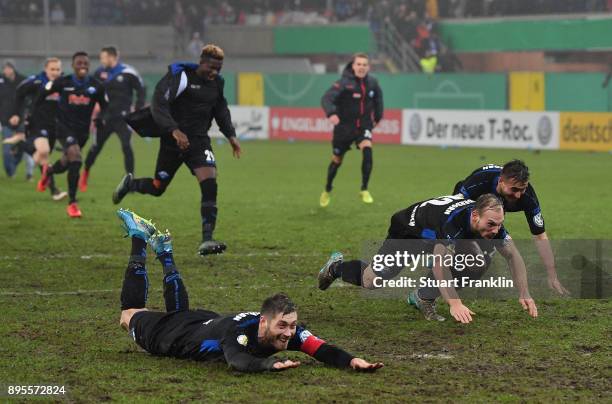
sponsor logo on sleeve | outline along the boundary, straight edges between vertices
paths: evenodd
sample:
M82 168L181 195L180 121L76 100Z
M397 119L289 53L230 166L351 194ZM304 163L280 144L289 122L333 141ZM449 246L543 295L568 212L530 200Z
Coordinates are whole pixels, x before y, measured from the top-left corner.
M533 221L535 225L539 227L543 227L544 226L544 222L543 217L541 212L539 213L533 217Z
M299 337L302 343L304 343L308 337L312 336L312 334L311 332L307 330L303 330L299 335Z

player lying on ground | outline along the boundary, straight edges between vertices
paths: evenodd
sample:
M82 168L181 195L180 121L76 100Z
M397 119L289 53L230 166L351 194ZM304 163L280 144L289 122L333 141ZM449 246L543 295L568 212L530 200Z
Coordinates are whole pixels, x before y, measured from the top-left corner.
M294 303L284 294L280 293L270 297L264 301L260 312L247 312L223 316L209 310L190 310L187 292L174 261L171 239L168 231L164 234L157 231L152 223L131 212L120 209L118 215L132 243L131 253L121 293L121 311L120 325L129 332L139 346L151 354L204 361L224 358L230 366L240 371L255 372L270 370L283 370L299 366L300 362L271 357L278 352L287 350L303 352L327 364L342 368L352 368L358 370L375 370L382 367L383 363L369 363L325 342L297 324L298 317ZM163 265L163 280L164 296L167 312L149 311L144 307L147 299L148 281L146 262L146 246L148 242Z
M568 295L569 291L560 283L557 274L554 256L546 231L540 205L534 188L529 182L529 169L522 160L512 160L502 167L490 164L477 169L466 178L455 185L453 194L462 194L465 198L476 199L481 195L492 190L494 194L502 199L505 212L514 212L523 211L538 252L547 271L549 287L562 295Z
M528 290L525 264L509 235L503 227L504 213L501 199L491 194L486 194L479 197L477 201L467 200L459 195L441 197L417 203L393 215L386 239L376 255L385 256L400 253L415 254L432 253L437 257L442 257L452 254L468 254L485 257L483 265L475 265L460 271L453 268L446 268L443 260L435 259L429 277L431 281L456 279L460 276L478 279L482 276L491 262L490 257L482 252L498 250L508 263L515 284L519 291L519 301L523 308L533 317L537 317L537 308ZM346 282L369 289L374 289L380 285L377 279L391 279L398 275L404 267L399 265L387 266L377 270L372 265L360 260L344 261L341 253L334 253L320 271L318 277L319 289L326 290L337 277ZM467 323L472 321L473 312L463 304L452 284L448 287L423 287L411 293L411 301L423 314L427 320L445 321L443 316L437 314L435 301L441 294L450 307L450 313L458 322Z

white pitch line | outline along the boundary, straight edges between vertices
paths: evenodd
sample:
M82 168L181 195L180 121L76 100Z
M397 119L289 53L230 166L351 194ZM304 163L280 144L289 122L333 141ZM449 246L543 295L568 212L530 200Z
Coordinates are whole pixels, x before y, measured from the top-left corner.
M115 293L121 292L121 289L95 289L91 290L87 289L80 289L73 291L45 291L39 290L23 292L13 291L4 291L0 292L0 296L50 296L73 295ZM268 288L268 285L252 285L248 286L208 286L194 287L193 290L215 290L238 289L253 289L255 290ZM149 291L157 292L161 292L163 289L149 289ZM302 285L297 285L293 287L302 287ZM291 286L285 286L285 288L290 288Z
M68 259L79 258L84 260L88 260L96 258L118 258L122 257L128 260L128 255L124 254L91 254L87 255L71 254L51 254L53 255L27 256L29 257L15 256L0 256L0 259L5 260L40 259L48 260L63 259ZM315 257L319 257L326 258L325 254L314 253L302 254L283 254L275 252L254 252L250 253L226 253L222 256L233 257L287 257L292 258ZM151 259L155 258L152 255Z

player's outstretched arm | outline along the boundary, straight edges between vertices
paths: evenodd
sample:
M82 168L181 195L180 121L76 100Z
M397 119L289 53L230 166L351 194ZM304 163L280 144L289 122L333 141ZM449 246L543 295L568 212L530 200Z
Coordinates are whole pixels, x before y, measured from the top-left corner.
M548 278L548 286L564 297L571 294L561 283L558 278L556 268L554 256L550 242L545 231L543 233L533 236L536 247L546 269Z
M435 279L439 281L448 281L449 287L439 287L441 295L448 304L450 309L450 313L456 321L466 324L473 321L472 317L475 313L463 304L456 290L450 282L452 279L452 275L449 269L443 265L443 260L436 259L432 270ZM443 244L439 243L434 246L433 253L434 257L443 257L449 254L453 254Z
M349 353L334 345L328 343L314 335L302 327L298 327L297 331L293 338L289 341L288 349L303 352L323 363L339 368L351 368L355 370L370 371L374 371L384 366L381 362L370 363L361 358L357 358Z
M529 315L535 319L538 315L537 307L529 292L528 287L526 268L524 261L518 250L510 238L502 247L499 247L499 251L506 260L509 266L514 281L519 292L519 302L524 309L528 311Z

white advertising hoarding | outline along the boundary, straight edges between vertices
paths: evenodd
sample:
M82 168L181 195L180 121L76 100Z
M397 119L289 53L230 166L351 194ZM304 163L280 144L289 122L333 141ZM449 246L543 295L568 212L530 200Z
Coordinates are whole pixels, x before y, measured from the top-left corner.
M236 106L229 106L233 123L236 130L237 136L241 139L268 139L269 135L269 107ZM209 136L218 138L223 136L214 120L209 131Z
M525 112L482 110L440 110L404 109L403 114L402 144L479 147L510 148L559 149L559 112Z

